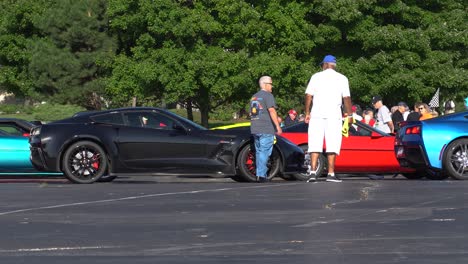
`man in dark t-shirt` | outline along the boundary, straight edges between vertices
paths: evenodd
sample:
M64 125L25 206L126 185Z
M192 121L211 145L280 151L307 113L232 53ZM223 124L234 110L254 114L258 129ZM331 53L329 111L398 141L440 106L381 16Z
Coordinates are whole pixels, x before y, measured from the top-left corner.
M414 111L409 114L406 120L407 121L417 121L419 120L421 115L419 111L419 106L423 105L422 104L421 102L416 102L414 106Z
M270 76L262 76L259 80L260 91L253 95L250 101L251 133L253 135L256 149L256 171L257 181L264 182L268 181L267 169L267 163L272 151L274 142L275 128L278 135L282 133L282 130L278 121L274 96L272 94L272 80Z

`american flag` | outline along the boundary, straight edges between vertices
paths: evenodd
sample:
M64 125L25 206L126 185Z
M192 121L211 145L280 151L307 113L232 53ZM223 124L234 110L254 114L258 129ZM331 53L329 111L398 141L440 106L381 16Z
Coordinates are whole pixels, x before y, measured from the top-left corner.
M440 89L439 87L429 103L429 106L433 108L438 107L439 107L439 95Z

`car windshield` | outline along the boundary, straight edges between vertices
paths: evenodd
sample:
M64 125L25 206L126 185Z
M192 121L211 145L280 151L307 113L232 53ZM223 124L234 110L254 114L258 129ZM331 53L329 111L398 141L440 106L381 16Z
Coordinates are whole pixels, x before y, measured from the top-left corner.
M386 136L390 135L377 129L373 128L366 124L361 122L357 122L352 125L356 125L356 127L351 126L350 130L350 134L356 136L371 136L373 132L374 133L381 134L379 135ZM284 128L282 132L289 133L307 133L308 131L308 124L302 122Z
M164 112L170 115L174 116L179 119L181 119L185 122L194 127L197 129L202 130L208 130L208 129L188 119L174 113L169 111Z

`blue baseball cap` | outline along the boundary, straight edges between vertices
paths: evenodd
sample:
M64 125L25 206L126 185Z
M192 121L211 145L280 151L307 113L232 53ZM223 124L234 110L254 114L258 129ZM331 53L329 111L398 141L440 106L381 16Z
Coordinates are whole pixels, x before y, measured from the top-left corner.
M336 57L332 55L326 55L321 63L321 64L326 63L335 63L336 65Z

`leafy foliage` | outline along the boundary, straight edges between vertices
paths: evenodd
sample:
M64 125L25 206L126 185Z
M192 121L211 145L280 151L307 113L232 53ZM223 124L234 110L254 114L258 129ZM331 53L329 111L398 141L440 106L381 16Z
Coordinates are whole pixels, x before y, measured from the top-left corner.
M305 87L311 75L320 70L319 63L325 54L334 54L338 59L338 70L349 77L353 101L364 107L369 106L371 97L376 94L383 95L385 104L391 106L402 100L412 104L418 101L428 102L439 87L441 102L451 99L459 101L468 95L467 63L468 29L466 3L461 0L428 0L424 1L402 0L318 0L314 1L280 0L203 0L199 1L181 0L40 0L36 1L16 0L2 0L0 6L0 89L12 92L19 96L35 99L51 99L55 102L77 104L89 109L100 108L104 99L111 107L129 105L134 97L139 105L169 105L178 103L201 110L201 124L207 126L210 114L221 117L222 111L239 111L244 109L251 95L258 90L257 79L264 74L272 76L275 87L273 91L282 114L291 108L302 109Z
M34 1L24 1L3 1L1 5L6 16L3 20L0 28L0 32L5 33L0 40L0 61L9 66L1 71L0 84L9 91L38 100L45 98L52 98L55 102L77 104L91 109L100 108L99 97L103 96L104 84L101 80L105 72L101 65L115 54L114 41L107 33L106 0L94 1L79 0L55 1L50 0Z

